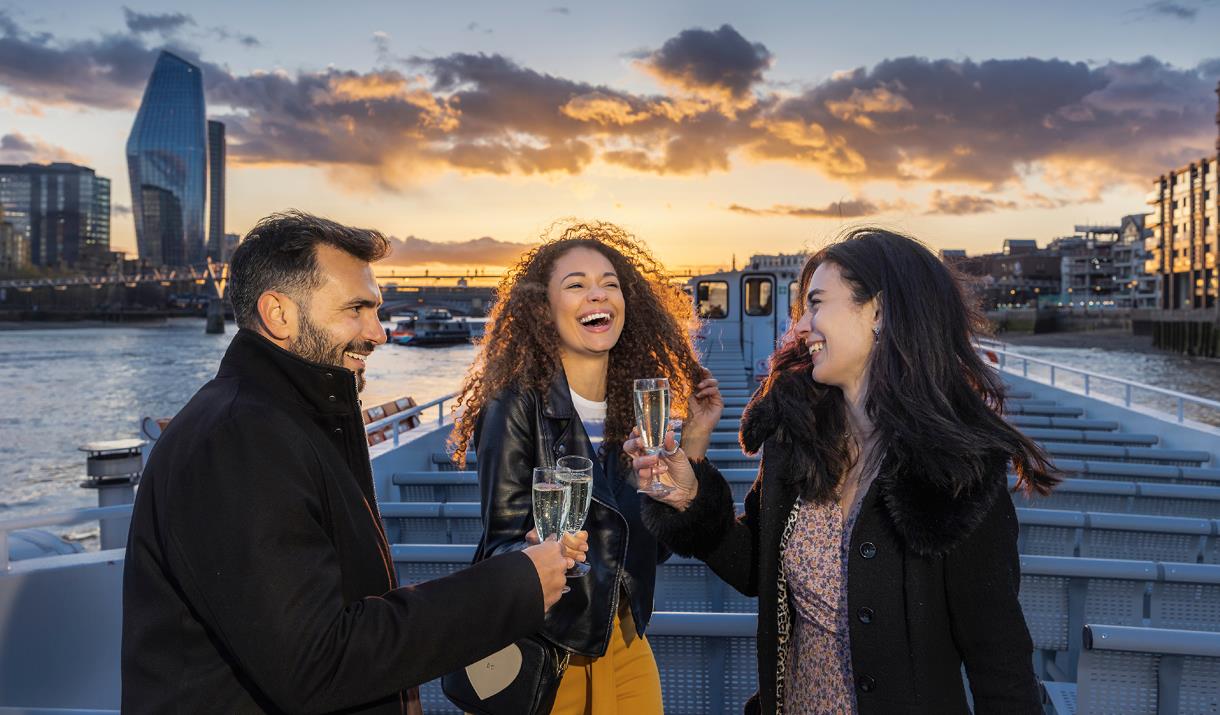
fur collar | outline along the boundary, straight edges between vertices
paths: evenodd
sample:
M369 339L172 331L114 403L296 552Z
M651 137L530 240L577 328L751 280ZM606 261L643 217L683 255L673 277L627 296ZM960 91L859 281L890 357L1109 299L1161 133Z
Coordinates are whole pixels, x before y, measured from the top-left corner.
M874 486L896 533L912 551L924 556L941 556L955 547L981 523L1006 487L1006 460L1003 456L987 459L982 468L970 469L970 464L959 456L949 455L932 448L890 444ZM748 454L758 453L766 444L766 469L775 469L783 481L803 486L810 478L819 459L812 441L806 437L813 428L812 412L807 406L816 388L808 375L783 375L755 394L743 414L739 437L742 448Z

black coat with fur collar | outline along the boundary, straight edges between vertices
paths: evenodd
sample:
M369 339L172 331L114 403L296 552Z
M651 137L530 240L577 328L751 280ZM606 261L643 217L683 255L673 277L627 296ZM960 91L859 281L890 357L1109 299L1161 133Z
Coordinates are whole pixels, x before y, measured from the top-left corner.
M1016 544L1018 527L1012 502L1005 491L1005 462L998 460L984 483L973 484L956 496L921 473L898 471L884 464L865 496L852 534L848 570L848 605L851 616L850 641L859 713L968 713L960 669L965 663L977 713L1041 713L1038 689L1031 662L1032 644L1017 597L1020 577ZM752 402L743 421L742 442L746 450L764 452L759 474L745 501L745 514L735 517L729 486L714 466L704 461L694 464L700 487L694 501L683 513L649 499L644 511L645 524L675 552L703 559L721 578L744 594L759 597L758 656L760 692L746 705L746 712L777 713L777 650L782 531L801 489L795 475L810 474L814 464L812 448L791 436L803 433L786 411L765 397ZM817 687L816 683L789 684L785 687Z

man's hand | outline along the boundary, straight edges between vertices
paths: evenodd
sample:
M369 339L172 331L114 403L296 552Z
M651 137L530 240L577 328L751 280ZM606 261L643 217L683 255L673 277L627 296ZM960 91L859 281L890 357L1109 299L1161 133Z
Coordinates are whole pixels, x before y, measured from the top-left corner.
M561 596L567 580L565 572L574 565L574 561L564 555L564 548L558 541L548 541L547 542L531 546L525 549L524 553L531 559L537 572L542 588L544 599L544 609L548 610L558 602Z

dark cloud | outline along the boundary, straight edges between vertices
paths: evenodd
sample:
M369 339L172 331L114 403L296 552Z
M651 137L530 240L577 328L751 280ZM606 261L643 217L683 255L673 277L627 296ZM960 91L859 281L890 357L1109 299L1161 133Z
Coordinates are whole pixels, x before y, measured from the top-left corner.
M557 6L555 7L548 8L546 12L554 14L566 15L570 15L571 11L569 7L563 6Z
M18 133L4 134L0 139L0 151L9 152L26 152L34 150L34 145L22 135Z
M1143 10L1148 14L1152 14L1166 16L1182 20L1191 21L1195 20L1199 12L1199 8L1195 7L1190 7L1174 2L1167 0L1158 0L1144 6Z
M210 29L211 34L222 41L234 41L248 48L252 48L261 46L261 41L255 36L231 30L221 26L217 26Z
M598 160L651 174L685 174L727 171L735 160L787 161L856 185L874 180L976 185L983 193L1020 187L1033 176L1049 182L1057 198L1027 199L1024 204L1040 207L1095 198L1104 187L1119 182L1145 184L1150 178L1209 152L1214 142L1215 86L1220 60L1207 60L1192 68L1177 68L1153 58L1097 65L1040 59L970 61L898 58L840 73L795 94L780 96L755 90L771 53L725 26L714 32L687 29L644 58L649 70L682 79L679 90L658 94L636 93L535 71L500 55L462 53L406 60L392 55L388 35L374 33L379 68L363 72L333 68L313 72L236 74L172 43L166 45L203 69L209 108L228 124L230 156L235 163L316 165L342 175L344 186L398 190L420 176L448 169L496 174L579 173ZM76 41L26 33L0 13L0 85L8 95L32 103L130 109L136 105L159 51L132 33ZM977 205L943 198L944 208Z
M139 13L124 6L123 11L127 28L134 33L140 34L154 32L164 35L169 35L187 25L196 24L191 16L181 13L167 13L163 14Z
M118 203L112 203L111 208L111 214L119 216L129 216L133 211L129 205Z
M834 202L822 207L798 206L783 204L776 204L764 209L753 208L737 204L733 204L728 207L730 211L753 216L777 216L801 218L818 218L849 219L867 217L907 207L904 203L876 202L866 198L858 197L850 199Z
M0 163L22 164L27 163L43 163L60 162L83 163L81 158L64 148L44 142L37 138L27 136L17 131L0 136Z
M522 254L536 244L507 242L487 237L457 242L440 242L409 236L403 239L390 237L391 251L384 263L395 265L443 264L450 265L513 265Z
M139 36L114 34L91 40L56 42L53 36L24 34L19 27L13 27L0 38L0 85L14 95L45 104L81 105L106 109L129 108L136 106L160 50L149 47ZM202 60L193 50L171 44L165 47L203 68L205 74L228 74L222 68Z
M762 43L750 43L732 27L726 24L714 31L699 29L689 29L666 41L661 48L641 59L642 64L660 79L689 90L722 92L734 99L747 98L752 87L762 80L763 72L771 66L772 55Z
M22 33L19 26L4 10L0 9L0 35L7 37L15 37Z
M474 32L478 32L480 31L485 34L491 34L494 32L492 28L487 28L482 26L477 22L471 22L466 26L467 31Z
M839 75L794 98L783 100L769 114L766 132L770 135L754 148L758 155L816 165L830 175L841 178L973 182L994 186L1020 181L1031 169L1050 172L1083 184L1144 180L1178 164L1208 146L1215 106L1211 88L1196 70L1175 68L1149 56L1133 63L1108 63L1097 67L1057 60L989 60L984 62L898 58Z
M1017 202L982 196L963 194L950 194L937 189L932 196L926 213L930 215L949 215L956 216L989 213L1001 210L1009 210L1018 208Z

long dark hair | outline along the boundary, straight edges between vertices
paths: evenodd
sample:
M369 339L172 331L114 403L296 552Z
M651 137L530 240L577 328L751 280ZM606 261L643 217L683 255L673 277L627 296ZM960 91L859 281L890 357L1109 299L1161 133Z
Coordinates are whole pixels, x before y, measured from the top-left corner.
M596 250L610 261L619 279L626 306L624 328L616 345L610 350L607 380L607 410L603 449L612 454L627 438L633 426L632 382L636 378L663 375L669 377L674 413L680 417L694 385L703 378L689 335L694 319L690 300L643 243L622 228L606 222L570 224L526 254L503 278L497 290L497 301L491 310L480 354L468 372L457 401L465 408L450 438L455 463L464 464L465 451L472 440L479 417L486 404L506 389L532 389L544 393L561 365L559 357L560 339L552 318L546 289L556 260L576 247Z
M810 256L802 271L800 300L794 301L793 324L805 312L804 293L815 270L824 263L836 264L859 305L879 295L882 314L881 331L870 359L865 409L876 430L878 450L884 450L883 475L916 470L932 483L955 495L986 482L989 472L1006 461L1015 466L1018 490L1047 494L1060 479L1042 449L1002 419L1005 389L997 373L982 362L971 341L986 328L986 320L966 296L961 279L921 243L910 237L879 228L866 227L850 230L845 237ZM771 372L756 398L776 398L798 423L809 427L801 439L812 440L817 464L811 475L801 475L803 496L821 503L834 497L841 479L857 458L848 429L846 402L841 389L814 382L809 347L790 333L771 359Z

